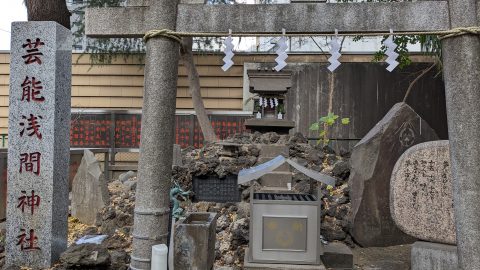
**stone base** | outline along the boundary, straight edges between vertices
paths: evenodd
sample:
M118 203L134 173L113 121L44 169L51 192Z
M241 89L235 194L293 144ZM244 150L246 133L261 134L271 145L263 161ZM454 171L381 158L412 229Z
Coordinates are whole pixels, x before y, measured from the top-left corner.
M343 269L341 270L353 269L353 255L351 250L348 246L343 243L337 242L332 242L327 245L323 245L324 254L320 256L323 263L328 269Z
M412 245L411 256L411 270L454 270L459 269L458 265L457 254L457 250L456 246L429 242L417 241Z
M260 178L260 181L259 181L262 186L271 187L277 187L286 188L288 183L292 183L292 173L290 172L272 172L267 174L266 174Z
M285 156L283 157L288 157L289 153L289 147L283 144L275 145L261 144L260 147L260 158L267 158L272 159L280 155Z
M260 263L256 263L250 262L248 257L249 251L246 247L244 261L244 265L243 269L246 270L326 270L325 266L321 265L323 264L317 265L304 265L282 264L276 264Z
M245 120L245 127L253 131L258 131L262 133L269 132L275 132L279 134L288 134L290 129L295 128L295 122L293 121L282 119L283 120L275 119L271 119L265 118L261 119L252 118Z

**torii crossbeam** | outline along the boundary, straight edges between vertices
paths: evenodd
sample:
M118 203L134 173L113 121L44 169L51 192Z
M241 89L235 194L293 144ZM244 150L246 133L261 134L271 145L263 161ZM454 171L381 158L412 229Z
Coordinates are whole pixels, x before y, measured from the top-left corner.
M478 26L480 7L476 0L425 1L385 3L330 3L263 5L217 5L179 4L179 0L150 0L149 6L86 9L86 35L93 37L140 37L150 29L167 29L185 32L227 33L229 28L235 33L279 33L283 27L290 33L332 34L335 28L344 33L386 32L391 28L395 31L421 31L444 30L460 27ZM158 37L147 40L145 82L138 183L136 199L131 269L150 269L151 246L160 243L167 243L169 200L168 192L171 173L171 159L174 134L174 121L179 44L173 40ZM454 203L459 261L462 269L480 270L480 73L480 37L471 35L464 35L442 40L443 62L447 104L448 122L454 191Z

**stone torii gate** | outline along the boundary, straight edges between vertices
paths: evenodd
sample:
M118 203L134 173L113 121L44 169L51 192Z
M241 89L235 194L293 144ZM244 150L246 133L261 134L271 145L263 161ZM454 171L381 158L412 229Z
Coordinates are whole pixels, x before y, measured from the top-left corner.
M391 28L395 31L428 31L447 30L459 27L477 26L480 12L480 3L475 0L450 0L389 3L327 3L260 5L218 5L182 4L177 0L151 0L146 4L136 6L86 9L86 35L93 37L141 37L149 30L166 29L182 32L228 33L229 28L235 33L280 33L283 27L289 33L322 34L331 35L336 28L342 33L386 32ZM172 39L159 37L149 39L146 44L145 82L139 167L139 181L137 189L133 237L132 269L150 269L151 245L167 242L168 212L169 198L168 194L171 171L177 75L179 55L179 44ZM453 180L454 184L454 203L459 261L463 269L480 269L480 92L480 37L472 35L462 35L442 40L444 71Z

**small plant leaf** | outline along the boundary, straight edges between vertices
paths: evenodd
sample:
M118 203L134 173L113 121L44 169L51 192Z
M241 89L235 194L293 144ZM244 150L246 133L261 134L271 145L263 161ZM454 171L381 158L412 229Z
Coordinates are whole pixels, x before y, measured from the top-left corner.
M327 124L327 125L331 126L335 123L335 119L331 118L329 118L329 120L328 118L326 122Z
M313 123L309 128L309 129L314 131L319 130L319 123Z
M343 125L348 125L350 123L350 119L348 118L343 118L342 117L341 122Z

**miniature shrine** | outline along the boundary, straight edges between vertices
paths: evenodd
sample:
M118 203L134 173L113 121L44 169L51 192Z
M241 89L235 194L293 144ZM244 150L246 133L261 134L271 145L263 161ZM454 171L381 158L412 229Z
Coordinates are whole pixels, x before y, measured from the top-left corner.
M245 120L245 127L253 131L266 132L276 132L280 134L288 134L289 130L295 126L295 121L287 120L286 109L286 94L291 87L291 77L292 73L291 71L283 70L278 72L267 68L261 69L260 68L256 70L247 70L247 74L250 82L249 87L249 91L253 94L254 108L254 118Z

